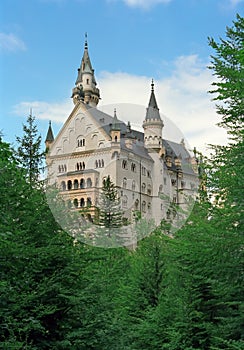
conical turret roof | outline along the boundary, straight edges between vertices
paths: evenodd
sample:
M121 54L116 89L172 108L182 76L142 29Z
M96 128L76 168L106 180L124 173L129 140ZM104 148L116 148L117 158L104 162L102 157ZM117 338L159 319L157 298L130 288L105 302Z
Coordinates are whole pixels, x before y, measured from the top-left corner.
M149 102L146 114L145 120L149 120L154 119L154 120L156 119L161 120L161 119L158 106L157 105L156 98L154 92L154 83L152 79L151 88L151 93Z
M96 85L96 83L94 75L94 70L92 67L91 61L89 55L88 51L87 34L86 37L85 43L83 56L81 62L80 67L78 70L78 74L77 78L76 83L77 84L82 82L82 74L85 73L89 73L93 75L93 81Z
M51 125L51 121L49 121L49 126L47 134L45 141L46 142L52 142L54 141L54 137Z

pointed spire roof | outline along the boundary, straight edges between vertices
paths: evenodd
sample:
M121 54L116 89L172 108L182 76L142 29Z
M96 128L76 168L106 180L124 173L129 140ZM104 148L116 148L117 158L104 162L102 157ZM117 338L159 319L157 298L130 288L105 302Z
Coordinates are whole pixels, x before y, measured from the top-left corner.
M87 72L93 74L94 76L94 70L92 67L91 61L89 55L88 50L87 33L85 33L85 40L84 51L80 66L80 68L78 68L78 74L76 82L77 85L80 82L82 82L82 74ZM93 77L93 81L95 84L95 77Z
M156 98L154 92L154 82L152 78L151 89L151 93L149 102L147 110L145 119L148 120L152 119L156 119L161 120L161 119L158 106L157 105Z
M45 142L52 142L54 141L54 137L51 124L51 121L49 121L49 126Z
M114 116L112 125L111 130L114 131L120 131L120 127L119 123L120 125L118 118L117 119L116 107L114 110Z

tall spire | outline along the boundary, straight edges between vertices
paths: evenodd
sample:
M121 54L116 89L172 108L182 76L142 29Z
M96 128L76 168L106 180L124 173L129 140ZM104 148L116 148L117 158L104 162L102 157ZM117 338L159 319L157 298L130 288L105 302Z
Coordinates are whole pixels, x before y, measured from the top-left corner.
M47 149L54 140L54 137L51 124L51 121L49 121L49 126L46 137L45 142Z
M88 49L87 36L87 31L85 34L85 49Z
M159 110L154 92L154 82L152 78L151 87L151 93L148 106L146 112L146 114L145 119L143 123L144 133L144 139L145 145L148 149L159 150L162 146L162 129L164 125L162 120L160 116Z
M151 87L151 93L149 102L147 110L145 119L147 120L152 119L157 119L161 120L159 112L159 109L157 105L156 98L154 92L154 82L152 78Z
M120 131L120 127L118 117L117 119L117 115L116 108L114 108L114 116L112 125L111 130L112 132L112 130L115 131Z
M83 56L81 62L80 66L78 69L78 73L75 85L75 87L72 92L72 97L75 104L80 101L82 101L94 107L98 104L100 98L100 94L99 90L96 86L97 84L95 79L94 70L92 66L88 51L87 33L85 33L85 40Z

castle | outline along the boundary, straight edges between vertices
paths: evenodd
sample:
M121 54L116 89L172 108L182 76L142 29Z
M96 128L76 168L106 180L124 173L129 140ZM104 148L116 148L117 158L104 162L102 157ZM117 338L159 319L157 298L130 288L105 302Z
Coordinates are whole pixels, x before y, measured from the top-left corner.
M54 138L50 122L45 142L48 151L46 158L49 174L49 181L57 185L63 197L70 200L73 204L73 208L86 209L86 214L89 220L93 221L95 209L98 204L104 178L109 175L118 192L124 217L128 222L132 220L135 212L140 212L142 216L147 219L153 218L158 225L163 219L168 220L172 217L171 203L183 206L189 196L194 196L198 187L198 168L196 158L190 154L185 145L183 140L179 143L173 142L162 136L164 124L159 112L152 80L149 102L144 114L140 116L144 132L133 130L129 122L127 124L118 117L119 111L115 109L112 116L102 111L97 108L100 96L88 51L88 45L86 39L83 55L76 82L72 92L74 107L57 136Z

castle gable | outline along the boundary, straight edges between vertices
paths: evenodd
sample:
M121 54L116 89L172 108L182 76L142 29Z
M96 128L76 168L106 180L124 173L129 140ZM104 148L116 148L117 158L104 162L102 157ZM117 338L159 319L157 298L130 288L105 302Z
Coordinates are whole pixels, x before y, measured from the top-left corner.
M110 140L109 134L105 131L105 127L112 117L109 116L104 113L98 111L94 108L90 108L81 102L79 105L76 105L66 122L57 136L51 148L50 153L50 157L59 155L66 156L78 152L93 151L99 148L105 147Z

